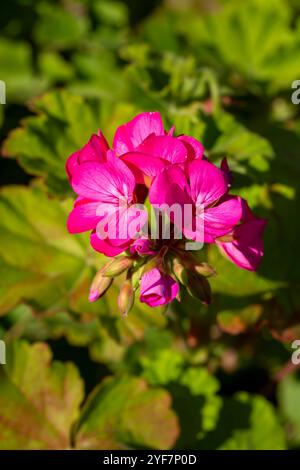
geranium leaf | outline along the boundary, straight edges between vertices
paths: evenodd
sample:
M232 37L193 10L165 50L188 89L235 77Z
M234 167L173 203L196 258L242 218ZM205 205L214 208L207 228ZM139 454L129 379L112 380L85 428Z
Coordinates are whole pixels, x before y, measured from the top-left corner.
M48 346L43 343L36 343L31 346L23 341L13 343L8 347L7 356L7 365L1 370L0 381L0 405L1 411L0 434L0 448L5 449L65 449L70 447L70 439L71 427L78 417L80 404L83 399L83 383L75 366L71 363L65 364L57 362L51 363L52 355Z
M72 94L65 91L54 91L35 100L31 105L32 109L37 115L26 118L23 122L21 127L13 130L5 142L2 151L5 156L16 158L28 173L37 176L42 177L50 191L56 194L72 194L65 170L65 162L69 155L83 146L88 140L92 133L97 133L100 124L99 109L98 103L86 104L81 97Z
M76 431L75 443L78 449L129 449L133 447L156 449L168 449L173 447L178 435L178 424L174 412L170 409L171 403L170 395L162 389L149 389L144 379L125 377L120 379L116 378L108 379L96 389L92 393L84 407Z

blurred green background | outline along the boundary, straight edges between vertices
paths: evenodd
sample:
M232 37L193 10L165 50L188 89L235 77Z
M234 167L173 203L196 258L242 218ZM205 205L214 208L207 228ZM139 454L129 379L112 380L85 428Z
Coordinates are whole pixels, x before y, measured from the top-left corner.
M300 170L300 107L291 103L292 82L300 78L300 1L296 0L203 0L127 1L101 0L10 0L1 6L0 29L0 78L7 86L6 105L0 105L1 164L0 221L0 336L7 344L6 366L0 366L0 449L273 449L300 448L300 376L291 360L293 340L300 339L299 182ZM126 320L121 319L117 307L117 285L95 305L87 302L90 281L103 262L102 256L90 250L88 234L72 236L66 232L66 218L74 198L64 172L65 159L100 128L111 140L116 126L144 110L160 110L167 127L175 124L177 132L193 135L204 143L209 158L218 164L225 155L234 173L233 192L247 198L255 213L269 220L265 236L265 256L258 274L240 270L210 247L203 254L219 273L211 282L214 300L209 308L187 297L164 312L137 304Z

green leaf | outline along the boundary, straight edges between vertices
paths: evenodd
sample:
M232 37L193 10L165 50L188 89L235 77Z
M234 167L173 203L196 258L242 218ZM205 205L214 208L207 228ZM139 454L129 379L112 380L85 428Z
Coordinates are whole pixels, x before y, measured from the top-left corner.
M67 49L79 45L84 37L88 27L87 17L79 13L72 12L59 6L40 1L37 10L39 16L34 33L35 38L38 44L48 47L50 43L52 48L57 49ZM48 42L51 37L51 43Z
M128 24L128 12L126 4L119 1L112 2L107 0L102 1L94 3L93 2L92 7L99 20L104 23L119 28Z
M50 199L37 188L7 187L2 190L0 196L0 269L2 281L0 291L0 310L2 314L8 311L16 305L23 299L29 300L41 309L46 309L51 307L68 306L67 298L75 284L78 275L83 270L86 263L86 247L80 238L71 237L67 232L65 227L67 215L66 209L57 201Z
M300 407L299 400L300 388L300 384L299 375L295 374L293 375L289 375L283 380L279 383L278 388L278 394L279 406L282 413L287 422L287 433L289 440L291 444L296 445L300 443Z
M57 81L64 82L71 80L74 74L74 70L71 64L70 64L58 53L49 51L41 53L38 58L38 62L39 68L42 74L46 76L51 83L56 83Z
M182 449L191 448L195 448L201 438L215 427L222 402L221 398L216 395L219 389L219 384L216 378L211 375L205 368L195 367L186 367L186 362L184 356L172 348L160 350L154 354L150 354L141 358L140 362L143 369L142 375L153 385L164 385L170 392L173 398L174 408L180 420L181 432L176 447Z
M275 155L271 145L268 140L248 130L231 115L223 112L218 112L215 117L216 123L221 133L220 137L216 141L211 151L214 154L221 154L233 156L236 160L241 161L250 159L250 163L256 168L261 169L265 172L267 161Z
M11 132L3 147L4 156L17 158L22 166L29 174L42 177L45 181L49 190L55 194L71 194L72 192L66 176L65 163L69 155L83 146L88 140L92 133L97 133L100 121L98 103L88 104L80 97L64 91L53 91L35 100L32 105L32 110L38 115L24 119L21 127Z
M78 449L122 449L138 447L165 449L173 447L178 435L178 424L176 416L171 407L171 399L169 393L160 388L150 389L144 380L132 377L116 378L108 378L93 391L80 412L80 406L83 399L83 383L75 366L71 363L52 362L52 354L46 343L37 343L30 345L24 341L10 343L7 349L7 364L0 372L0 402L2 419L0 425L0 449L67 449L74 446ZM143 422L143 427L139 426Z
M154 385L164 385L170 382L177 380L181 372L184 362L182 355L178 352L171 349L163 349L157 353L154 357L148 356L143 356L140 360L141 365L143 369L143 375L147 380L150 383Z
M172 396L175 410L180 420L181 433L177 442L176 448L181 449L192 449L199 448L200 443L206 434L214 429L217 423L220 409L222 405L222 398L217 395L219 384L216 378L211 375L206 369L199 367L188 367L183 371L178 380L170 383L168 388Z
M229 83L235 88L243 87L259 93L265 92L265 83L267 83L269 91L273 93L280 89L288 89L295 78L299 69L299 43L298 34L291 28L291 21L292 11L284 0L275 0L271 3L266 1L256 0L249 0L245 2L233 0L211 13L197 16L188 12L184 21L178 22L178 30L185 35L196 54L200 50L207 62L220 69L221 73L229 78Z
M33 60L31 48L28 43L20 41L12 41L4 38L0 38L0 52L1 78L6 84L7 103L17 102L18 103L23 104L25 100L44 91L47 85L47 79L36 75L33 70Z
M159 15L153 16L148 19L143 26L143 36L153 45L156 50L163 50L175 52L179 52L179 40L174 31L174 25L172 15L168 14L163 15ZM161 32L157 35L157 31Z
M218 274L216 277L210 279L213 293L220 293L236 297L240 297L260 294L265 293L271 293L277 289L286 285L285 281L275 281L265 278L257 273L245 270L239 268L230 261L221 255L216 247L211 247L208 251L208 261L214 268Z
M124 77L124 72L118 66L114 55L106 51L101 50L90 54L79 52L75 53L73 59L73 63L76 69L77 74L79 77L70 83L69 89L78 95L98 97L104 99L108 99L114 102L120 102L124 101L127 92L128 84Z
M5 314L25 300L36 312L44 313L42 318L37 320L32 312L20 312L21 332L31 339L42 339L65 335L72 344L88 344L93 358L108 363L118 362L124 354L128 345L143 338L145 333L150 326L161 328L166 324L166 318L158 311L138 302L126 320L122 319L117 305L118 284L113 285L105 297L94 303L88 301L89 289L94 275L104 262L103 256L92 251L89 245L89 235L73 236L66 231L66 222L70 203L61 203L48 197L39 188L7 187L0 194L0 272L2 279L0 290L0 314ZM16 322L12 315L12 326Z
M243 450L284 450L286 446L284 434L274 410L273 406L261 396L255 395L250 395L245 392L241 392L231 399L225 399L222 407L220 411L218 423L216 429L210 433L208 433L200 444L200 449Z
M217 379L209 373L206 369L203 368L189 367L183 374L180 380L180 383L188 387L193 395L202 395L207 396L213 395L217 393L219 389L219 384Z
M51 363L52 355L48 345L41 343L37 343L31 346L23 341L9 345L7 353L7 364L0 372L0 404L1 410L0 437L0 449L65 449L70 447L71 428L79 414L79 407L83 398L83 384L78 372L74 365L70 363L64 364L57 362Z
M169 394L161 389L149 389L145 381L138 378L125 377L121 379L115 378L108 379L94 390L83 408L81 417L77 426L75 442L76 448L83 449L111 449L111 450L136 448L163 449L169 449L173 447L178 435L178 424L174 412L170 409L171 401Z

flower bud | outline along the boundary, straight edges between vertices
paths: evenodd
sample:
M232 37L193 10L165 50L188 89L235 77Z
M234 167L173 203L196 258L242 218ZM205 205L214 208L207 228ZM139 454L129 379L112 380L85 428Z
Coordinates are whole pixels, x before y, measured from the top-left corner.
M118 303L122 316L127 316L127 315L132 308L134 303L134 297L135 297L133 288L132 283L130 279L126 279L120 289L120 292L118 298Z
M202 263L194 266L195 271L203 276L208 277L213 277L217 275L217 273L212 266L205 262Z
M113 260L103 271L103 276L108 277L113 277L117 276L121 274L131 267L133 263L132 259L128 257L123 256Z
M140 301L152 307L156 307L170 303L177 296L179 289L179 284L169 275L161 271L156 267L151 270L144 273L141 279L140 286Z
M160 264L157 256L156 256L152 258L151 259L141 266L140 272L140 276L141 276L145 273L155 268Z
M188 270L186 271L187 279L186 286L189 293L194 297L198 299L203 303L207 305L211 302L211 290L210 285L206 278L194 271Z
M104 277L102 272L103 268L98 271L93 280L90 290L89 296L89 300L90 302L94 302L104 295L111 285L113 281L113 279L112 278Z
M180 283L185 285L186 283L186 270L184 266L181 263L178 258L174 258L173 263L173 271L176 277L180 282Z

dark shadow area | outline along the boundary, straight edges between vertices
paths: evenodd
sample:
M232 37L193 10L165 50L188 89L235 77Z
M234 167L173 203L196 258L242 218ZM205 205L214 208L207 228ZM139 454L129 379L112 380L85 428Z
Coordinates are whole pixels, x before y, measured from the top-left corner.
M104 377L111 374L110 370L105 365L93 362L90 357L87 347L73 347L64 339L57 340L47 341L53 353L54 360L62 361L63 362L70 361L76 364L85 383L85 389L87 394L97 385L99 384Z

